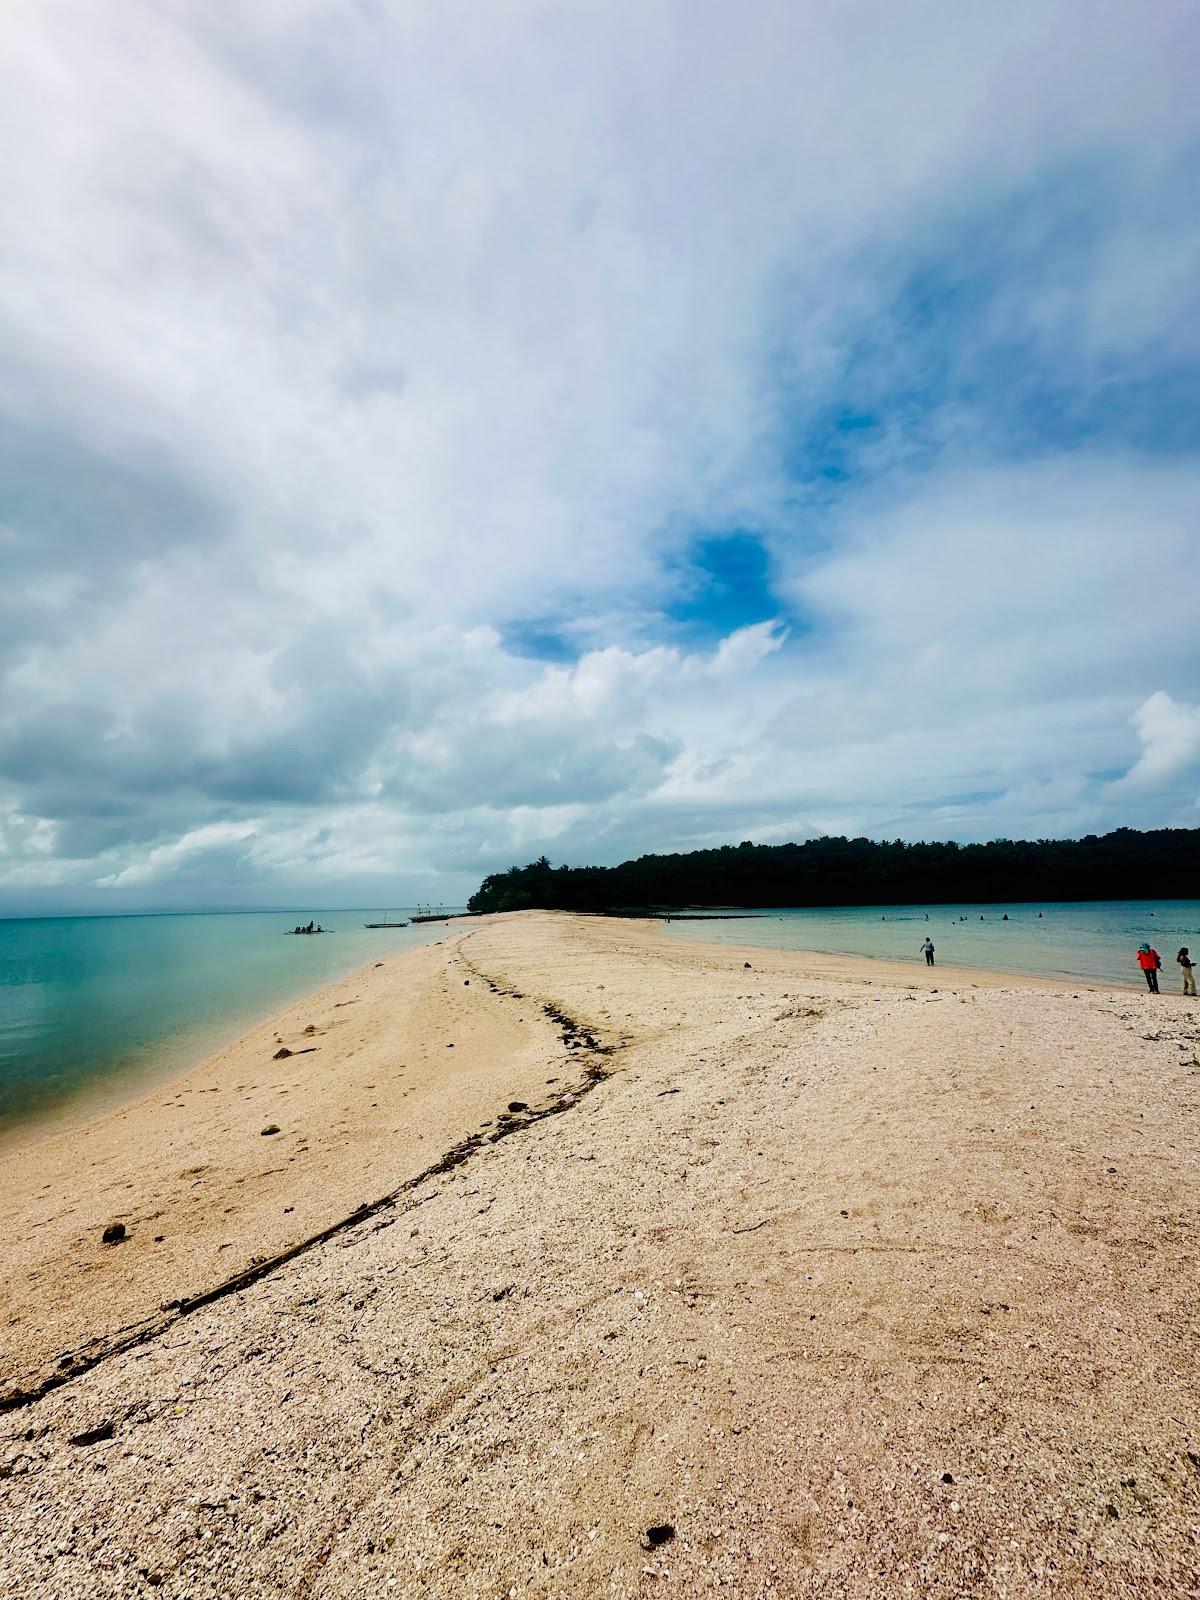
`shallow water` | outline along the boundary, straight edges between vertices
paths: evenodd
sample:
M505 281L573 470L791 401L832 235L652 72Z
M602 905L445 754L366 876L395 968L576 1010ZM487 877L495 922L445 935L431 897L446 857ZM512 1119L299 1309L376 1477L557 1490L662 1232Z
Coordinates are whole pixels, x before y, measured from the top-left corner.
M288 1002L394 950L445 937L443 924L368 932L362 923L381 920L383 911L306 911L332 933L317 938L284 936L299 920L295 913L210 914L0 920L0 1127L59 1106L82 1093L114 1097L200 1060ZM402 920L408 913L392 907L388 915Z
M1134 958L1138 945L1149 942L1163 958L1160 984L1164 990L1181 988L1176 951L1188 944L1194 960L1200 961L1200 901L1177 901L1097 902L1054 904L888 906L765 910L746 920L670 923L670 932L678 937L911 961L916 967L925 965L920 948L927 934L934 941L938 962L1088 982L1146 987Z

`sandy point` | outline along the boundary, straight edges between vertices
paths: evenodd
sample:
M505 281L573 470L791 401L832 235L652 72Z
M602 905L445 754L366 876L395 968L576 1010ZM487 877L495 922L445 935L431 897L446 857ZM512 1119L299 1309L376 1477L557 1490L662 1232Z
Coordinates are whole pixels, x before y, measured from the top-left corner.
M989 975L672 941L645 924L530 913L451 926L443 944L396 955L293 1007L193 1073L81 1130L66 1130L10 1154L1 1219L5 1254L0 1595L673 1595L1193 1595L1200 1584L1200 1432L1196 1419L1198 1014L1178 999Z

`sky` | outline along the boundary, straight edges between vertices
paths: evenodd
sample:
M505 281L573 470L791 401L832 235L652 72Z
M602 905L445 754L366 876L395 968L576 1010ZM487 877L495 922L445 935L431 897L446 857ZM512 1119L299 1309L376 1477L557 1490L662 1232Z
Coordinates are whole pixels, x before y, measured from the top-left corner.
M1073 836L1121 825L1200 827L1200 21L1192 1L738 0L239 0L7 0L0 57L0 913L463 900L485 873L528 859L610 863L646 852L841 833L903 839Z

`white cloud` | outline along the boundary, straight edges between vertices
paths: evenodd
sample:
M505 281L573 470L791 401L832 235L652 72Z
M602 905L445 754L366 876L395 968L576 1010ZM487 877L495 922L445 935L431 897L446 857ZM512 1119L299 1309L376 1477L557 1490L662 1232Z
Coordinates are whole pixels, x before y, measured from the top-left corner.
M787 629L775 619L738 629L722 640L709 669L713 679L737 678L752 670L761 662L782 648L788 637Z
M1188 570L1199 519L1194 450L996 443L991 405L1010 378L984 360L1001 345L1025 372L1056 369L1055 418L1182 358L1196 235L1170 174L1200 127L1189 55L1190 7L1065 3L1026 7L746 4L379 3L87 5L78 0L15 0L0 36L0 136L22 155L0 173L7 236L0 269L0 568L0 770L23 822L2 835L8 881L164 891L215 862L251 889L444 869L466 877L545 841L578 855L806 828L1006 830L1125 819L1108 775L1134 760L1129 717L1153 688L1180 701L1194 663ZM695 536L746 529L769 544L778 596L796 609L690 635L671 625L671 563ZM1006 280L954 348L912 341L913 282L931 259L948 269L956 306L1001 262L954 254L966 219L1024 199ZM1040 184L1098 170L1118 197L1083 220L1098 236L1055 275L1062 208L1035 203ZM858 404L883 418L844 479L823 475L802 444ZM501 643L514 618L540 622L585 650L570 667L517 659ZM1135 770L1145 815L1177 821L1181 802L1155 732ZM862 347L874 352L851 395L846 377Z
M1191 773L1194 787L1200 765L1200 705L1177 701L1165 691L1159 689L1138 707L1134 720L1143 749L1139 759L1113 787L1150 792Z
M1138 699L1152 682L1187 674L1193 662L1193 595L1174 575L1187 570L1200 520L1200 468L1076 453L1045 463L949 473L930 486L920 481L855 504L833 551L821 561L800 561L791 582L797 599L838 624L836 667L840 682L854 682L858 663L904 677L913 716L922 720L1024 699L1033 703L1116 694Z
M173 841L155 846L134 862L109 875L102 876L97 880L100 887L117 889L146 884L173 872L190 859L233 845L240 845L252 838L256 830L255 823L216 823L193 829Z

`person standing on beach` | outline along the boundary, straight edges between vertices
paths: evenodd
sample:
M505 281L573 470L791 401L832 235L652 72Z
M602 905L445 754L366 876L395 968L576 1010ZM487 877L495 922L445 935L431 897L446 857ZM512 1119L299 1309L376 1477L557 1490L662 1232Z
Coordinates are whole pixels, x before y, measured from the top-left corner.
M1197 993L1194 971L1195 963L1191 960L1188 947L1182 947L1179 951L1176 959L1182 970L1182 995L1195 997Z
M1161 964L1161 959L1156 951L1148 943L1144 943L1138 948L1137 961L1143 971L1149 991L1155 994L1159 993L1157 972Z
M933 966L935 963L935 947L931 939L927 936L921 948L928 966Z

